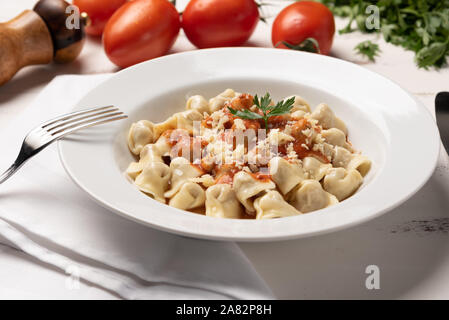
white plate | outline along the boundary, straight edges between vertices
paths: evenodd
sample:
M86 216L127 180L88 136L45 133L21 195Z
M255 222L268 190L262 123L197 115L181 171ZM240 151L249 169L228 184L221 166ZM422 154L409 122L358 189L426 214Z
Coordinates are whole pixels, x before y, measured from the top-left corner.
M75 109L114 104L130 116L128 120L87 130L60 142L60 154L64 167L75 182L94 199L112 211L146 225L170 232L200 238L246 241L269 241L307 236L342 229L371 219L399 205L416 192L429 178L435 167L439 150L439 135L434 120L425 107L392 81L356 65L330 57L287 50L255 48L225 48L194 51L171 55L143 63L119 72L86 95ZM229 87L237 91L262 94L269 92L277 99L294 94L301 95L314 106L325 101L348 126L349 137L356 149L361 150L373 161L373 166L359 191L348 199L334 206L304 215L264 221L221 219L208 217L176 209L155 201L137 190L123 173L133 159L127 147L126 134L131 123L142 118L157 122L184 108L186 97L197 93L210 98Z

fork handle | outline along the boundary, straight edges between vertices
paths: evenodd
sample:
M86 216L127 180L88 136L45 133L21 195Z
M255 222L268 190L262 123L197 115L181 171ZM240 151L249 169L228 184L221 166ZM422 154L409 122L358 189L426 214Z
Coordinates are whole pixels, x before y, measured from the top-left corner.
M26 143L24 143L18 156L14 163L0 176L0 184L1 184L7 180L19 169L23 166L25 162L33 156L41 150L39 150L34 153L30 153L30 149Z
M17 164L16 161L13 165L0 176L0 184L1 184L10 178L23 164Z

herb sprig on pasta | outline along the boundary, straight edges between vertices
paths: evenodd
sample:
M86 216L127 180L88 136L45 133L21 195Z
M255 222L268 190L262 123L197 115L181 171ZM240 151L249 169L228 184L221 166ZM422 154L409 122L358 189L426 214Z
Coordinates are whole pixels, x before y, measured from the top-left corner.
M276 104L271 104L271 98L269 93L266 93L264 97L260 98L256 95L254 97L253 102L256 107L262 112L262 114L250 111L249 109L238 110L228 107L229 111L234 115L240 118L245 119L251 120L258 119L263 119L265 124L265 129L269 128L268 127L268 119L271 117L277 116L289 113L292 108L295 101L294 97L281 101Z

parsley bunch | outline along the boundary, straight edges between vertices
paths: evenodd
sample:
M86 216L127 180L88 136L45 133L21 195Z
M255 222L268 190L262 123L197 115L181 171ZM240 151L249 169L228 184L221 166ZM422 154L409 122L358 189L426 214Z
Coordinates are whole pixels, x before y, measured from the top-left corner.
M262 111L262 114L250 111L249 109L238 110L228 107L229 111L234 115L243 119L248 119L252 120L257 119L263 119L265 124L265 129L268 129L268 120L270 117L282 115L288 113L292 108L295 101L295 97L290 98L279 102L275 105L271 105L271 98L269 93L267 93L260 100L256 94L253 100L254 105L260 110Z
M449 0L384 0L376 1L354 0L318 0L329 7L335 15L350 18L347 26L338 32L347 33L357 30L368 33L381 33L386 41L415 52L415 60L418 66L422 68L434 67L439 68L446 64L446 58L449 54ZM366 8L371 5L379 7L380 29L367 29L365 22L369 15L365 13ZM361 53L373 58L378 51L374 46L366 46L356 49ZM354 22L356 28L353 28Z

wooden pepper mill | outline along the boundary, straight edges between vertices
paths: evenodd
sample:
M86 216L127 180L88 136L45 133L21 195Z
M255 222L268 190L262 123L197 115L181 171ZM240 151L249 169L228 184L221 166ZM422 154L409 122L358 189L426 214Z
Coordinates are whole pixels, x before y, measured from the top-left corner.
M84 28L87 22L87 16L80 16L79 28L68 28L66 22L72 13L67 8L70 4L62 0L40 0L32 10L26 10L16 17L5 23L0 23L0 86L8 81L22 68L29 65L43 64L47 64L53 61L60 63L67 63L73 61L80 53L84 44L85 37Z

